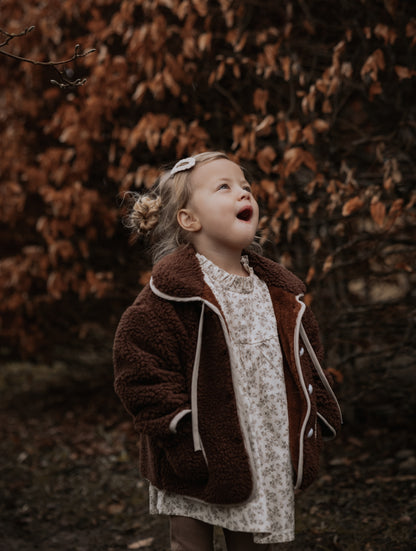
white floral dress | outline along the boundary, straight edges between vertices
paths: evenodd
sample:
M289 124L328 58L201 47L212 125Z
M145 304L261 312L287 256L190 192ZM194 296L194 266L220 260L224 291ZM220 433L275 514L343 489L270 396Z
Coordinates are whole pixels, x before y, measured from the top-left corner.
M149 493L150 513L187 516L234 531L253 532L255 542L264 544L287 542L294 539L294 495L289 444L289 429L282 357L273 308L266 284L257 277L249 266L247 257L242 257L242 264L249 273L248 277L229 274L198 253L205 281L210 286L220 305L227 323L234 352L233 378L239 388L239 414L249 440L250 452L255 471L255 491L251 500L240 506L217 506L160 490L150 484Z

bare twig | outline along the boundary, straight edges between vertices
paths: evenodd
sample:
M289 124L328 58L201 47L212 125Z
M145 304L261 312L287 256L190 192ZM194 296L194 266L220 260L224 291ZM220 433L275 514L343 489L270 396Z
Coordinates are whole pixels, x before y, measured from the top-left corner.
M80 45L76 44L74 49L74 53L72 57L66 60L48 61L38 61L16 55L3 49L6 46L14 39L25 36L34 30L35 26L31 26L18 33L9 33L0 28L0 34L6 37L4 41L0 45L0 54L16 60L29 63L35 65L52 68L58 76L58 80L50 80L51 83L58 86L62 89L84 85L87 78L80 78L73 80L68 79L64 71L60 71L57 66L65 65L74 61L79 58L83 58L96 51L94 48L86 51L82 51Z
M16 34L14 33L9 33L1 29L0 28L0 33L5 36L6 36L6 40L2 43L0 44L0 48L1 48L7 45L12 39L20 37L25 36L32 31L36 27L32 26L27 28L21 32Z

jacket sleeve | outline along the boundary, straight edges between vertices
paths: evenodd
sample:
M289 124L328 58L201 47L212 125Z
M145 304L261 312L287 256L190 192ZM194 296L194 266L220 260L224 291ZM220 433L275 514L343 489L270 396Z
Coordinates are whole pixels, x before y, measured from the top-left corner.
M114 384L115 390L126 410L131 414L137 432L158 438L164 438L176 431L176 424L190 409L190 402L180 355L180 346L182 327L172 305L156 297L153 304L140 301L140 294L139 299L123 314L116 332L113 349L114 374L115 378Z

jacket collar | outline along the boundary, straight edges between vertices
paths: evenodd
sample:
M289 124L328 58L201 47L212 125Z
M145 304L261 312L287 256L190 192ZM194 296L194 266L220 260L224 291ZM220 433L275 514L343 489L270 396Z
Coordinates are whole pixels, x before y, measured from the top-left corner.
M207 298L206 293L210 294L205 284L202 271L192 245L182 246L172 253L166 256L154 266L152 273L153 284L161 292L172 297L183 298L199 297ZM269 287L277 287L296 295L305 293L305 286L295 275L282 266L256 253L248 252L249 262L257 276L266 282Z
M258 277L264 281L270 287L276 287L296 295L305 293L306 288L303 282L291 272L278 263L258 254L249 252L249 263Z

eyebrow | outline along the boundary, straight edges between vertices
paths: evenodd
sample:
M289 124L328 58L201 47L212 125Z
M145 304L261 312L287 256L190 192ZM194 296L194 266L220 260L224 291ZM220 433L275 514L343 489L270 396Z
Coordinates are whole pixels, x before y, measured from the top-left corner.
M234 179L224 176L222 176L218 178L217 182L230 182ZM238 182L241 184L250 184L246 178L244 177Z

